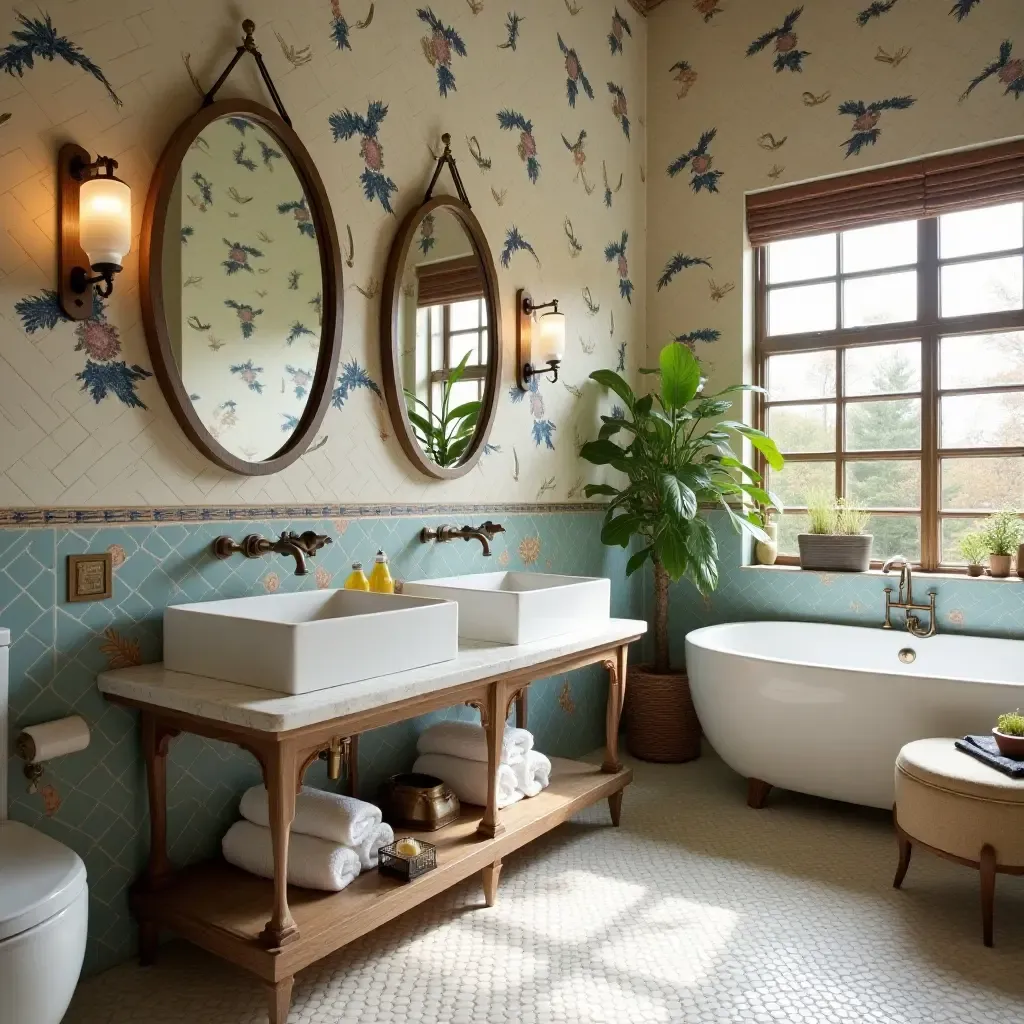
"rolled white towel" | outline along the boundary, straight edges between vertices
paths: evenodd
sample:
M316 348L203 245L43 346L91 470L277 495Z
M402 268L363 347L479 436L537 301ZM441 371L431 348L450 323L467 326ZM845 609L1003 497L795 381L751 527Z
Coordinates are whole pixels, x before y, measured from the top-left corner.
M369 839L382 821L382 811L374 805L343 794L303 786L296 797L296 810L290 831L350 847L358 847ZM269 827L269 803L267 789L261 785L247 789L241 800L239 809L242 816L255 825Z
M484 806L487 802L488 783L486 762L471 760L443 754L423 754L415 761L413 772L432 775L442 779L463 802ZM497 808L507 807L522 798L522 793L517 792L515 771L508 765L499 764L497 778Z
M378 867L378 852L380 848L393 842L395 837L392 826L383 822L368 839L360 846L356 850L360 860L363 872Z
M469 722L456 721L438 723L429 727L417 738L417 750L419 754L444 754L473 761L486 762L488 758L486 734L482 726ZM519 763L533 744L533 735L524 729L506 727L503 737L500 762L511 765Z
M550 784L551 762L545 755L538 751L530 750L522 763L513 767L517 782L517 788L527 797L532 797L538 794Z
M308 835L293 833L290 837L287 875L289 884L317 890L341 891L361 873L360 855L351 848ZM274 862L271 829L241 819L230 827L222 841L222 851L226 861L250 873L266 878L274 878Z

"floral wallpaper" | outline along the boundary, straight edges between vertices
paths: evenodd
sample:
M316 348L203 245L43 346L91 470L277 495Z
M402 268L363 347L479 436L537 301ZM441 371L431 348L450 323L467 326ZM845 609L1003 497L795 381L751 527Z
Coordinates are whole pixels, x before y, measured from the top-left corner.
M344 342L331 408L309 452L281 475L244 479L216 468L191 449L171 416L152 373L139 308L137 241L110 297L84 323L69 324L55 303L55 149L66 138L119 161L119 174L132 186L136 234L154 167L175 126L196 110L241 38L237 13L197 0L123 0L109 10L68 0L44 0L39 6L0 5L0 254L0 507L125 506L354 501L390 503L473 500L557 502L579 497L580 466L573 438L590 436L608 399L586 380L592 369L616 364L620 347L639 354L645 337L644 264L647 21L623 0L518 0L511 6L485 0L431 0L431 4L355 3L350 0L252 0L245 12L295 128L317 163L337 220L345 275ZM401 218L420 203L445 131L498 266L505 340L505 396L513 382L514 290L558 298L569 319L570 345L558 384L543 384L544 417L525 412L532 403L502 398L487 457L465 480L436 483L418 475L401 452L381 398L379 343L380 296L387 254ZM218 369L187 384L214 430L238 450L263 450L271 438L243 440L238 424L247 409L266 409L266 432L284 437L304 402L318 310L313 270L279 259L280 247L309 241L313 227L301 195L280 190L288 166L279 146L240 125L226 124L216 172L207 153L191 152L179 239L184 282L195 276L181 327ZM240 62L221 93L270 101L253 63ZM250 216L271 181L278 187L273 215ZM610 262L604 253L625 237L631 249ZM282 338L273 358L262 348L271 335Z

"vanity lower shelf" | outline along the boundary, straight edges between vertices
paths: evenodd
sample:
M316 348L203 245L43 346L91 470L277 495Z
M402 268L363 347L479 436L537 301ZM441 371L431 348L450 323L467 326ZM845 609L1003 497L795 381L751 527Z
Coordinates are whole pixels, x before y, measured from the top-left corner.
M133 895L133 909L140 919L177 934L275 984L330 953L490 865L561 824L578 811L608 797L612 802L613 819L617 819L622 790L632 781L632 770L604 773L598 765L552 757L551 785L539 795L502 810L503 833L491 839L482 839L477 829L483 808L467 806L458 820L434 833L407 833L437 845L438 868L407 885L370 870L340 893L326 893L293 887L288 888L289 905L302 938L277 949L266 949L260 940L273 894L273 882L252 876L217 859L176 872L167 886L157 891L139 891Z

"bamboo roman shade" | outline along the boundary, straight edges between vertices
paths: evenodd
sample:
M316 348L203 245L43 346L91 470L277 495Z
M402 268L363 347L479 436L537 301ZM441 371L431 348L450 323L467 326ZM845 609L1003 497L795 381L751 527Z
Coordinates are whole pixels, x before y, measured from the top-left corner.
M812 182L747 196L746 211L749 240L755 246L797 237L888 222L936 216L956 210L1024 199L1024 140Z
M417 306L424 307L443 305L483 297L485 293L483 270L479 260L473 256L418 266L416 270L418 283Z

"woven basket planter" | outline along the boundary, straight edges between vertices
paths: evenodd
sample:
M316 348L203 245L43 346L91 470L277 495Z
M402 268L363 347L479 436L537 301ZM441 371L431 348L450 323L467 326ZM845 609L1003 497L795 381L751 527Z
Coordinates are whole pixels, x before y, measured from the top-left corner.
M626 725L627 748L634 757L651 762L676 763L693 760L700 756L700 726L693 704L687 677L684 673L656 674L643 667L630 669L628 677L628 714Z
M806 569L859 572L865 572L869 569L873 536L868 535L799 534L798 539L801 568Z

